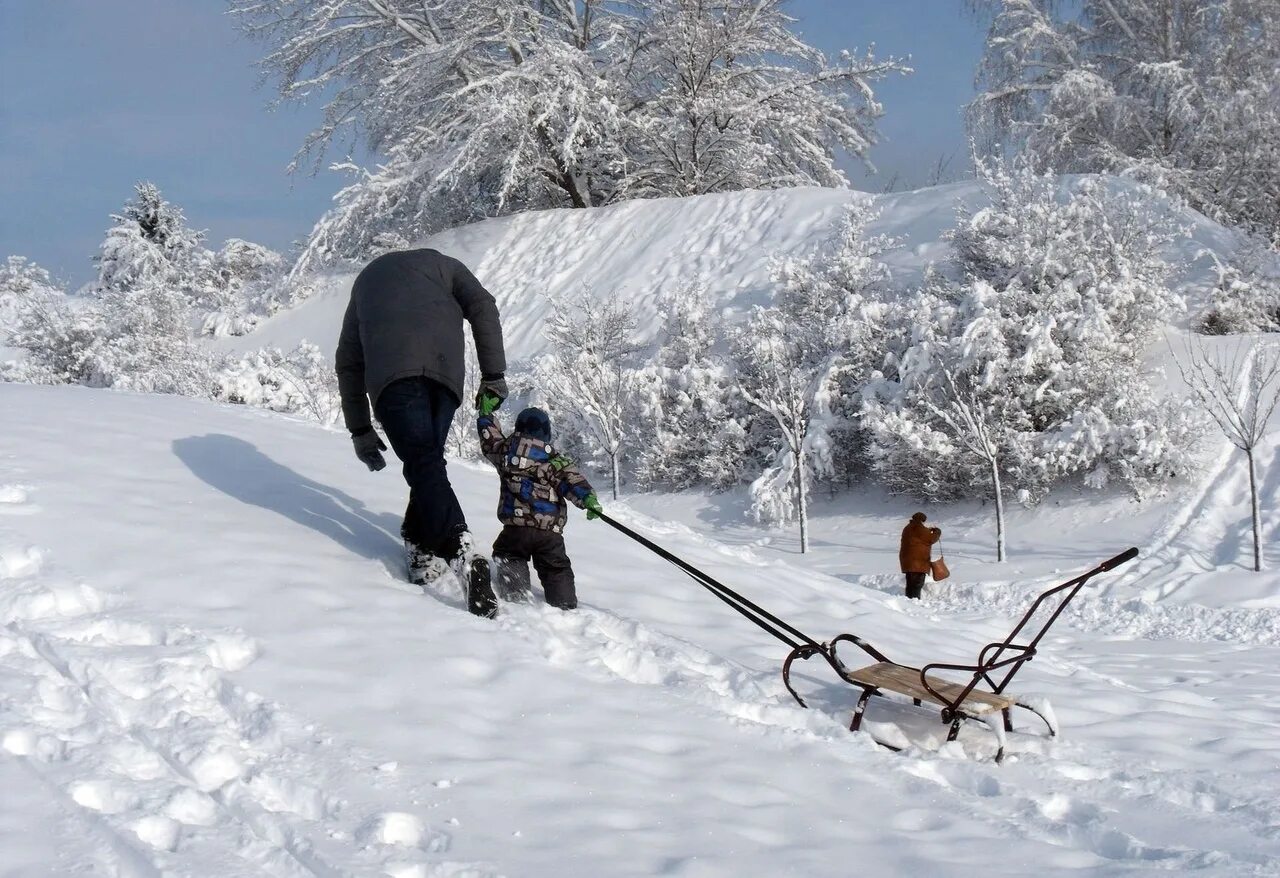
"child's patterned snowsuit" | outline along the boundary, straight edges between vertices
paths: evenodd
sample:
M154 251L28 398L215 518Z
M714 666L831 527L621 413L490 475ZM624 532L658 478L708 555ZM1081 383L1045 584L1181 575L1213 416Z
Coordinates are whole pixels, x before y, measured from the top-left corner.
M505 525L492 549L498 592L508 599L527 593L530 587L528 563L532 559L548 603L563 609L573 609L577 603L572 566L565 549L562 533L567 519L566 498L582 509L592 487L568 458L557 453L551 443L518 432L507 438L494 415L480 415L477 424L484 456L497 468L500 478L499 520Z

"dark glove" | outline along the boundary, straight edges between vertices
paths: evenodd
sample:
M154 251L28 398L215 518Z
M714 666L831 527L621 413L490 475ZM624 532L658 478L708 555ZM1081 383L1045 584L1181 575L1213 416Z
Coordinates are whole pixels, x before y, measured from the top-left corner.
M372 427L367 427L352 434L353 443L357 457L372 471L378 471L386 467L386 463L381 452L387 450L387 447Z
M489 375L482 375L481 383L479 388L480 394L490 393L498 398L500 402L508 397L509 393L503 372Z
M584 506L586 510L586 519L591 520L599 518L603 512L603 510L598 499L597 495L593 492L584 499Z
M484 416L490 415L500 407L504 399L490 390L481 390L476 397L476 408L479 415Z

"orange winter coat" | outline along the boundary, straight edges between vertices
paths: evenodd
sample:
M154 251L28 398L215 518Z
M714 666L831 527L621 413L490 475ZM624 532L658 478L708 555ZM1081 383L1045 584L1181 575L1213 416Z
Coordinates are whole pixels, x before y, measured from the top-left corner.
M936 527L929 528L919 521L913 520L903 529L900 547L900 564L903 573L930 573L931 546L941 538L941 529Z

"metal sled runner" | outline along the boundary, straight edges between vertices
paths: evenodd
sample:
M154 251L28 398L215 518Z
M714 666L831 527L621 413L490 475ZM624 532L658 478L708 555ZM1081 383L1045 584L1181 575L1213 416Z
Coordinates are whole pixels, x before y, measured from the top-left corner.
M851 634L841 634L824 644L802 643L795 646L783 663L783 677L786 688L801 706L808 706L791 684L790 673L794 660L822 656L843 680L863 690L853 711L850 730L858 731L870 699L890 692L909 697L919 707L926 701L939 706L941 723L949 725L947 741L955 741L964 720L980 720L989 724L1000 740L995 762L1002 761L1005 748L1004 733L1013 731L1012 710L1015 706L1036 714L1047 725L1051 737L1057 733L1053 723L1038 709L1005 692L1019 670L1036 656L1039 643L1073 598L1092 577L1111 570L1138 555L1138 548L1131 548L1082 575L1042 592L1004 640L984 645L975 664L936 662L917 668L895 663L863 639ZM854 669L847 667L836 652L839 643L850 643L866 652L877 663ZM1056 605L1038 630L1024 644L1016 641L1039 611L1056 601ZM969 675L967 680L956 682L932 675L931 671L948 671ZM997 711L1001 714L1002 726L990 722ZM895 745L877 741L882 746L897 750Z

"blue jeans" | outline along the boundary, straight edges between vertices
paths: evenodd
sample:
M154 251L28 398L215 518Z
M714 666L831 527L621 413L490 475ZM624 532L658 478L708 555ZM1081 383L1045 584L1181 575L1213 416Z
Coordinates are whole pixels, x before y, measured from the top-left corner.
M403 463L403 473L411 491L401 535L423 551L444 558L452 558L459 551L459 536L468 529L464 514L448 478L444 454L446 439L459 402L446 387L425 377L415 377L394 381L381 392L376 404L376 413L392 449Z

